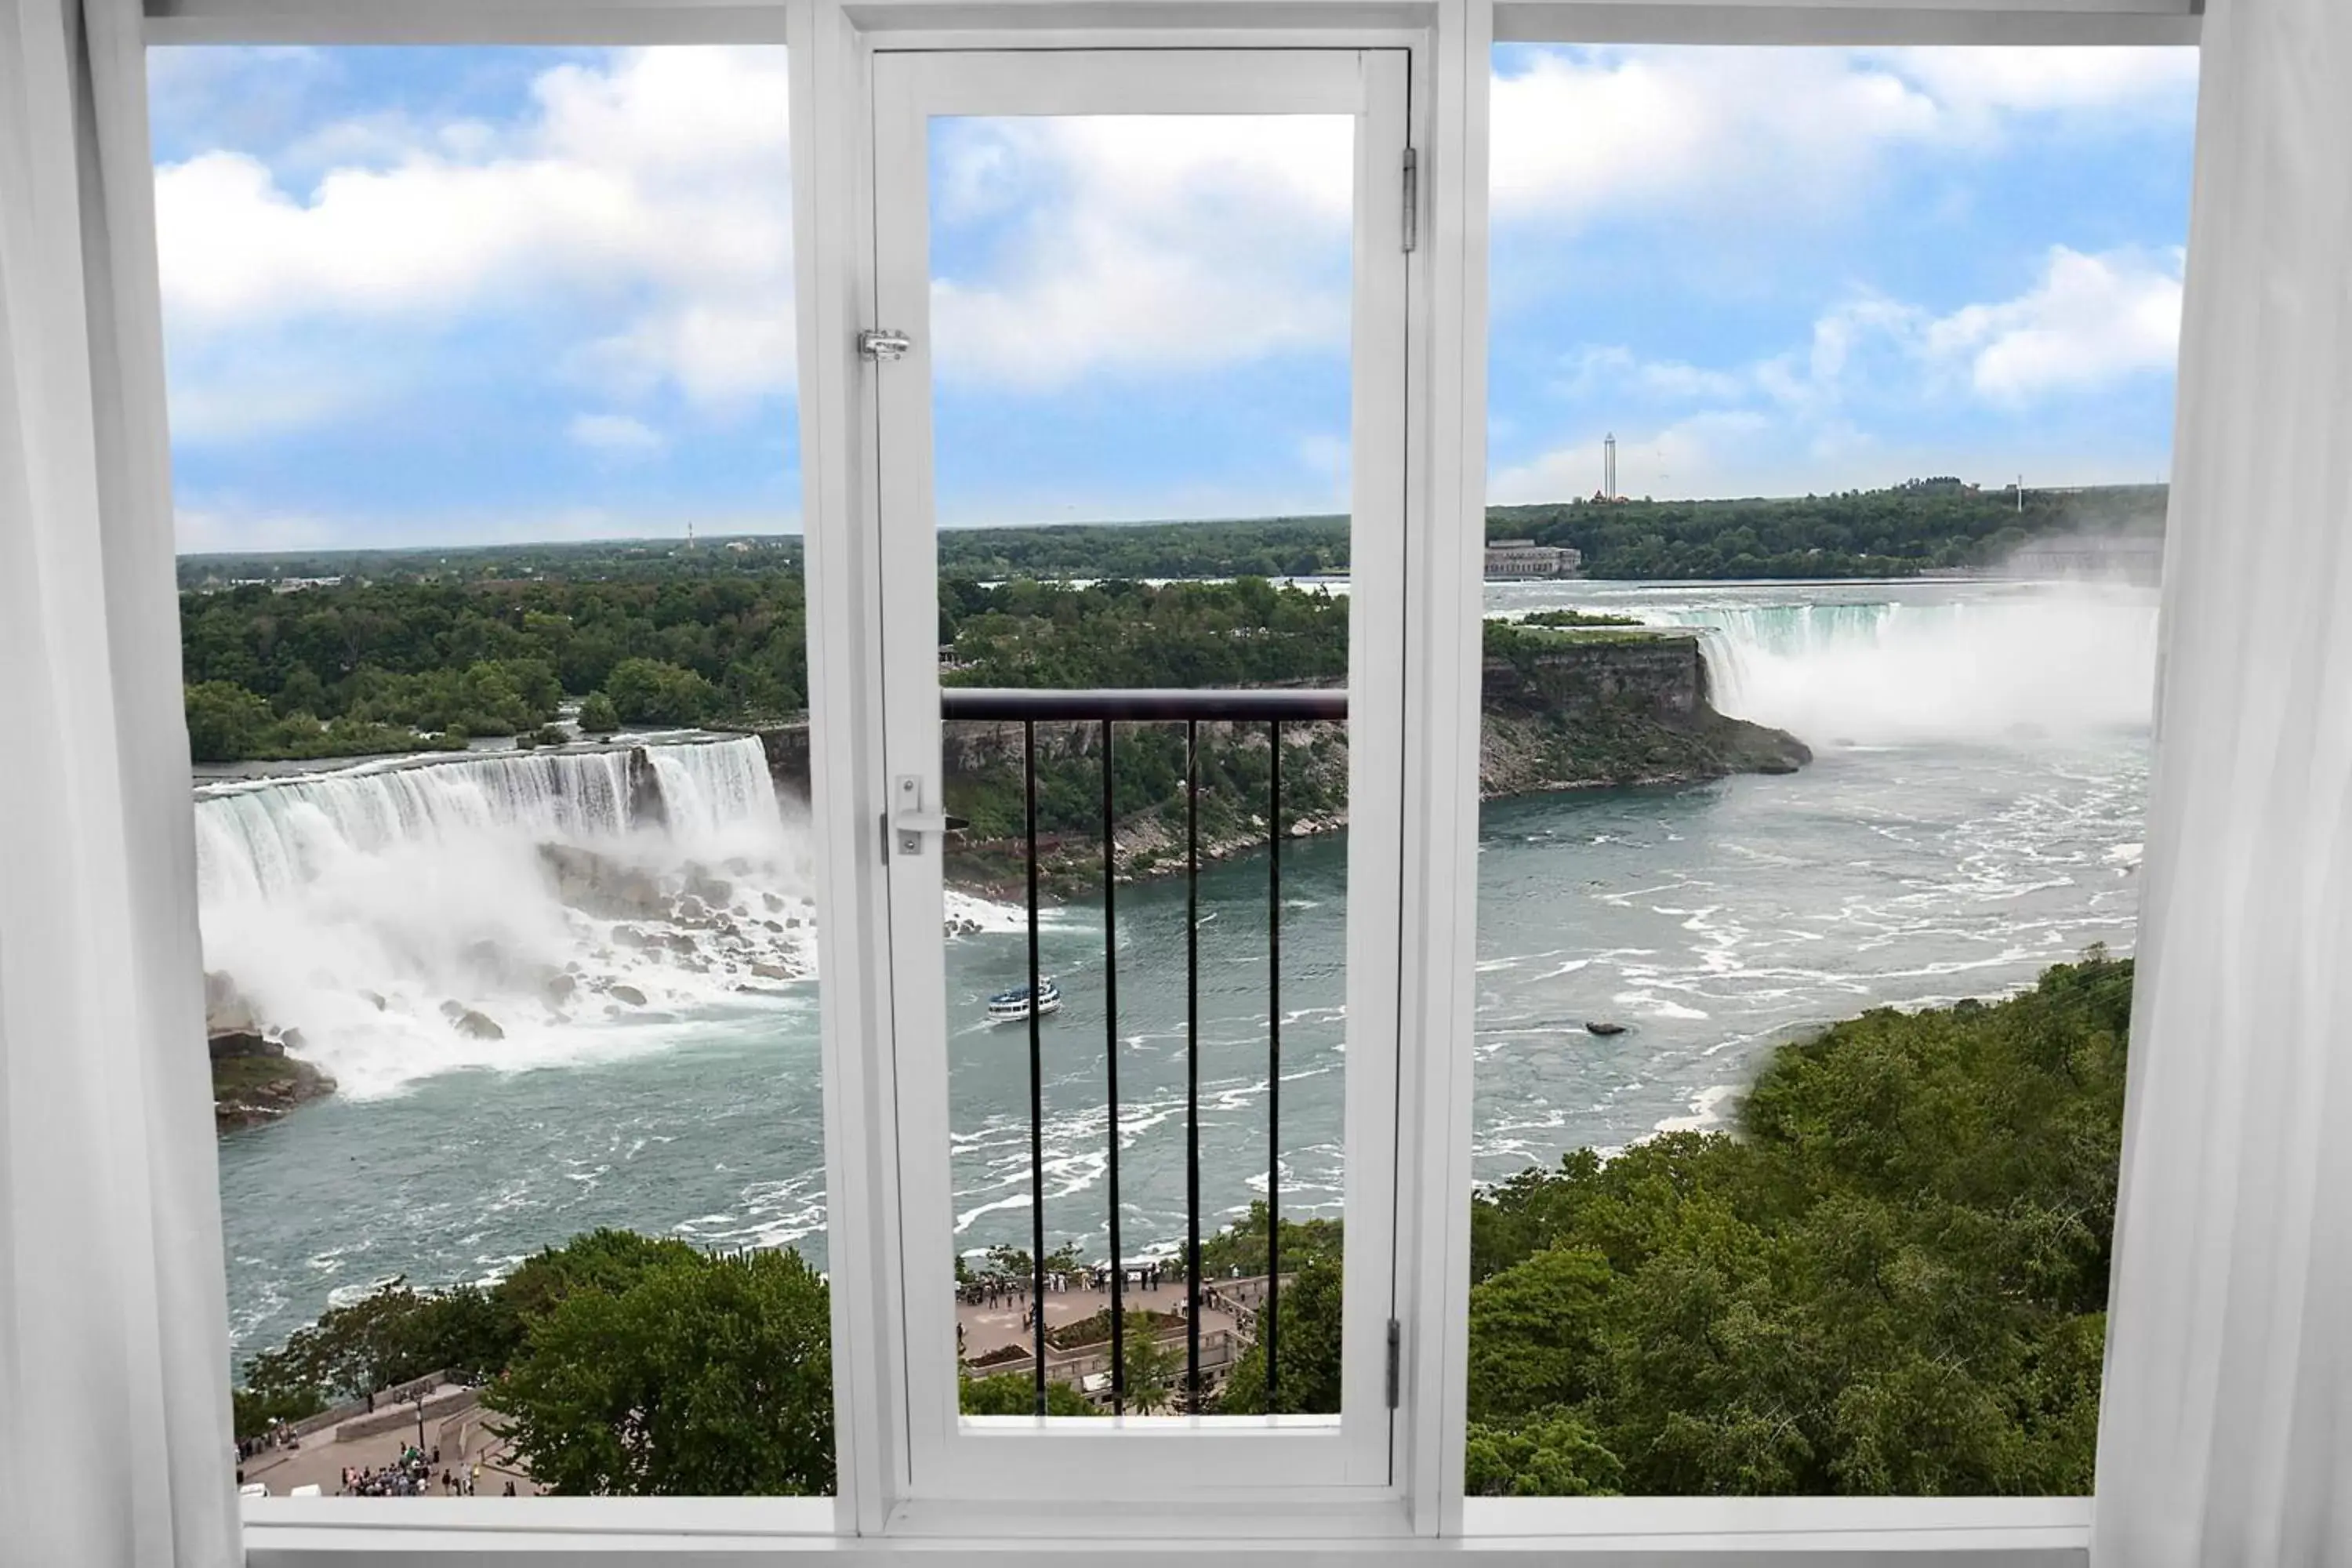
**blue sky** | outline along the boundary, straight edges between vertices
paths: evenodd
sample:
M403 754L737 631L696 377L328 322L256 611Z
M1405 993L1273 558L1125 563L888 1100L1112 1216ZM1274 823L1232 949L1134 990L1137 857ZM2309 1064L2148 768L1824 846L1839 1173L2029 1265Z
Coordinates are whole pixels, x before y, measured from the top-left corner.
M159 211L183 548L229 549L769 531L797 526L786 77L781 50L179 49L152 55ZM1505 49L1496 51L1490 470L1496 500L1555 500L1598 486L1601 435L1619 436L1622 490L1659 496L1804 493L1940 472L2049 484L2165 477L2195 89L2189 52ZM1344 121L941 121L932 142L940 509L949 523L1240 515L1342 508L1347 451L1349 146Z

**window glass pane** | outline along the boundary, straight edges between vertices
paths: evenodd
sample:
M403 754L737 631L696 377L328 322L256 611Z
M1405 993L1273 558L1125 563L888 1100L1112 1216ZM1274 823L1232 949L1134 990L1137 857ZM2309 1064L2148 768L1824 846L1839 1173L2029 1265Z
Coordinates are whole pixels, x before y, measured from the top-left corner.
M1494 59L1492 363L1468 1479L1472 1493L2088 1493L2116 1182L2195 79L2194 51L1504 47Z
M806 823L805 653L797 510L785 58L779 49L170 48L150 56L200 890L244 1484L273 1492L826 1492L833 1483L814 887ZM774 1442L710 1442L753 1425Z
M1026 733L1022 719L957 720L956 688L1346 690L1349 669L1350 323L1356 127L1347 115L953 118L932 121L930 209L945 803L971 825L949 848L948 1016L961 1390L967 1414L1028 1414L1038 1397L1035 1256L1045 1256L1045 1399L1051 1414L1250 1414L1339 1410L1338 1220L1343 1205L1348 744L1344 721L1306 712L1276 724L1187 710L1034 721L1039 893L1035 1063L1031 1051ZM1296 1327L1266 1370L1268 1200L1284 1224L1272 1310ZM1104 887L1106 746L1118 881ZM1285 843L1270 843L1277 797Z

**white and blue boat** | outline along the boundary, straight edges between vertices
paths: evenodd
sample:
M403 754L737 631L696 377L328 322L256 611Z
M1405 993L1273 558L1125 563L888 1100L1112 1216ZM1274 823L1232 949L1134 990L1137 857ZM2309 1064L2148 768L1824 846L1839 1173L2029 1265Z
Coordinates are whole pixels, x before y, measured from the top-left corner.
M1061 1003L1058 988L1053 978L1044 977L1038 982L1036 1000L1033 1010L1030 987L1025 984L992 995L987 1002L988 1017L992 1022L1024 1021L1034 1014L1041 1016L1057 1011Z

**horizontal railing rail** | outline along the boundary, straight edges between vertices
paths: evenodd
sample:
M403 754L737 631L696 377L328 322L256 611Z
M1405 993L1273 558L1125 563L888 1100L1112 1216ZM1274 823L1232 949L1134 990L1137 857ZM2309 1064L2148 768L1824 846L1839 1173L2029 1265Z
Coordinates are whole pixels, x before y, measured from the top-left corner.
M1327 688L1066 689L945 687L940 690L942 721L1018 722L1023 726L1032 1189L1031 1366L1037 1415L1047 1410L1046 1235L1044 1212L1043 1083L1036 753L1037 723L1096 721L1100 727L1102 864L1106 960L1105 984L1111 1398L1115 1414L1128 1404L1120 1199L1116 827L1113 757L1114 724L1182 722L1186 727L1187 1016L1185 1408L1198 1414L1202 1397L1199 1004L1199 732L1202 722L1264 723L1269 744L1267 801L1268 1040L1267 1264L1262 1312L1266 1409L1279 1410L1277 1313L1280 1285L1281 882L1283 728L1285 724L1343 721L1349 713L1346 689Z
M1224 689L1076 689L957 687L940 688L941 717L949 721L1342 721L1348 714L1348 693L1342 689L1304 688Z

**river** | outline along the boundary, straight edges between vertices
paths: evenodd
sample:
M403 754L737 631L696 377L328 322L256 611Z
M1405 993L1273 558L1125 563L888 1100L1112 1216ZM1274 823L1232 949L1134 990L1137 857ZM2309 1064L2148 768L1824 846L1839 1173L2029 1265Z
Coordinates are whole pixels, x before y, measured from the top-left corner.
M492 1278L530 1252L599 1224L824 1256L817 1020L805 834L770 792L752 742L657 751L671 821L659 833L621 831L626 780L599 754L352 770L309 782L250 781L199 790L200 883L208 966L230 972L268 1017L304 1019L304 1050L341 1080L343 1093L219 1145L234 1341L241 1357L393 1274L423 1285ZM1570 605L1703 628L1719 708L1798 732L1817 752L1801 774L1490 802L1481 820L1475 1166L1487 1181L1584 1144L1611 1150L1663 1128L1714 1125L1769 1043L1865 1007L2000 994L2095 942L2126 951L2134 931L2156 629L2152 595L2089 585L1963 583L1833 584L1494 584L1492 613ZM1118 912L1123 1227L1129 1253L1164 1247L1183 1226L1183 886L1180 878L1122 889ZM1028 1238L1027 1031L985 1024L983 997L1024 973L1025 946L1013 911L961 901L957 912L982 928L948 942L957 1227L965 1247ZM1303 842L1285 850L1281 1192L1286 1214L1337 1213L1341 1160L1344 839ZM1202 873L1202 1205L1215 1226L1266 1188L1265 865L1244 857ZM1083 901L1051 911L1043 945L1066 1004L1045 1026L1047 1226L1100 1257L1106 1231L1102 910ZM567 900L550 893L547 840L589 847ZM498 1024L498 1038L453 1029L443 1011L454 1000Z

